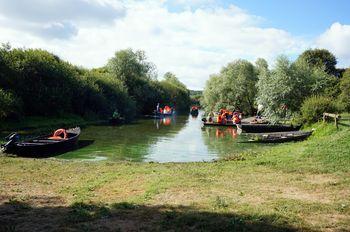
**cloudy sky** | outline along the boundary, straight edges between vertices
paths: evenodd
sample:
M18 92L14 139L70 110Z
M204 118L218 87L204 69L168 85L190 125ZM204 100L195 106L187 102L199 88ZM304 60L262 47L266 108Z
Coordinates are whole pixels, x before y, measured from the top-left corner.
M274 0L167 0L22 0L0 0L0 43L9 42L13 47L40 48L46 49L75 64L90 68L103 66L117 50L128 48L144 50L150 61L155 63L160 77L167 71L174 72L190 89L202 89L210 74L219 72L221 67L236 59L241 58L254 62L258 56L267 59L272 66L276 55L285 54L294 60L305 48L327 48L337 56L339 67L350 67L350 17L348 13L350 1L334 0L288 0L284 1Z

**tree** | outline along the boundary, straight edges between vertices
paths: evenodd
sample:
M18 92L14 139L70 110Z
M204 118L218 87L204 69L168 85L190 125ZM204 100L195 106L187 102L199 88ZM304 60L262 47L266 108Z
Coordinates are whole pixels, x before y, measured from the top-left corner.
M305 51L298 57L297 62L300 61L305 61L313 68L317 67L318 68L323 68L326 73L337 76L338 75L336 67L337 61L335 56L329 51L325 49L309 49Z
M292 63L284 55L277 58L275 67L272 71L266 70L259 73L259 80L257 84L258 90L258 94L257 101L264 106L264 113L271 121L275 122L282 118L290 117L295 112L299 111L302 103L306 97L313 95L322 95L327 93L333 87L336 77L328 74L319 67L312 67L304 60L299 60L298 62Z
M15 114L16 118L18 115L20 110L20 106L19 101L12 93L4 91L4 90L0 88L0 119L6 118L14 114Z
M293 66L286 56L279 56L276 61L275 69L269 72L264 72L259 74L258 89L258 103L264 105L264 114L273 122L291 115L291 113L298 110L304 98L304 95L307 91L308 79L297 73L296 66Z
M138 113L149 113L150 109L150 103L155 104L154 101L153 90L150 84L155 78L155 65L148 61L143 51L134 51L130 49L125 50L117 51L114 57L110 59L108 63L106 68L113 76L115 78L123 82L128 91L128 94L133 98L136 103Z
M191 103L190 92L185 85L181 82L179 80L176 76L176 75L170 72L166 72L164 76L164 80L161 81L160 84L162 91L160 102L170 105L175 106L177 111L182 112L188 112Z
M203 95L203 104L208 111L213 110L218 110L221 108L240 110L248 114L253 114L255 110L256 85L257 79L257 74L254 66L249 62L245 60L237 60L222 68L220 74L212 76L207 83Z
M340 82L340 88L341 92L339 96L339 99L344 106L346 111L350 112L350 68L348 68L343 74L343 75Z

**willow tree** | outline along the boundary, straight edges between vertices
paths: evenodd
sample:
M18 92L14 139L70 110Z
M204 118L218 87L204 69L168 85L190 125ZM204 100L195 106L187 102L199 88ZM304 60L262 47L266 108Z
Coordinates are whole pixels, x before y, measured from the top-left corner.
M221 72L217 75L212 76L207 83L203 95L203 103L207 110L217 110L220 108L225 108L237 110L240 110L248 114L253 114L255 110L256 85L257 79L257 73L254 66L249 62L245 60L237 60L222 68Z
M336 79L333 75L329 75L326 71L318 67L312 67L304 61L299 61L295 63L290 62L286 56L279 56L276 61L275 67L273 70L263 69L259 72L259 80L257 84L258 92L257 101L264 106L264 115L268 117L273 122L275 122L282 118L288 118L295 112L299 111L303 101L307 97L313 95L322 95L327 93L328 89L332 88Z

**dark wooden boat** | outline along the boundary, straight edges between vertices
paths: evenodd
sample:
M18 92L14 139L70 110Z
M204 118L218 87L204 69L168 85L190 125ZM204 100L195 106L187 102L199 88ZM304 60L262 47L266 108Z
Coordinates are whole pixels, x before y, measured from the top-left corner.
M76 128L66 129L67 139L49 139L53 134L36 137L28 140L22 141L16 141L18 137L18 134L12 134L5 145L1 145L5 153L15 154L20 156L33 157L46 157L61 154L75 148L77 145L78 139L81 132L80 128L78 127Z
M158 118L171 117L174 115L174 112L169 112L171 113L156 113L152 116L155 118Z
M295 131L299 130L301 126L295 126L283 124L259 124L241 123L243 124L238 124L237 127L241 129L243 132L250 133L257 133L276 132Z
M312 133L312 131L290 131L288 132L280 132L266 133L250 134L246 134L251 138L248 140L243 142L256 143L280 143L294 141L300 141L305 139L309 137Z
M209 122L203 121L203 125L206 126L216 126L225 127L230 126L228 127L237 126L234 122L230 121L224 124L222 123L213 122Z
M199 111L198 107L192 107L190 111L190 114L193 116L198 116L199 112Z

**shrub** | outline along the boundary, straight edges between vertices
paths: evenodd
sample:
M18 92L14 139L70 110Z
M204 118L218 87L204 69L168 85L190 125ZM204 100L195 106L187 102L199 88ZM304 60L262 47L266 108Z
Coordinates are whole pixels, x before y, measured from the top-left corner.
M308 123L316 122L320 119L321 119L324 112L326 112L333 113L337 111L337 109L334 102L331 98L323 96L312 96L304 100L301 108L301 112L303 120Z
M0 119L5 118L17 116L17 115L19 112L20 108L20 104L18 98L17 98L12 94L1 89L0 90Z
M350 110L350 69L347 69L344 73L340 82L340 87L341 93L339 97L339 100L343 106L345 110L349 112Z

